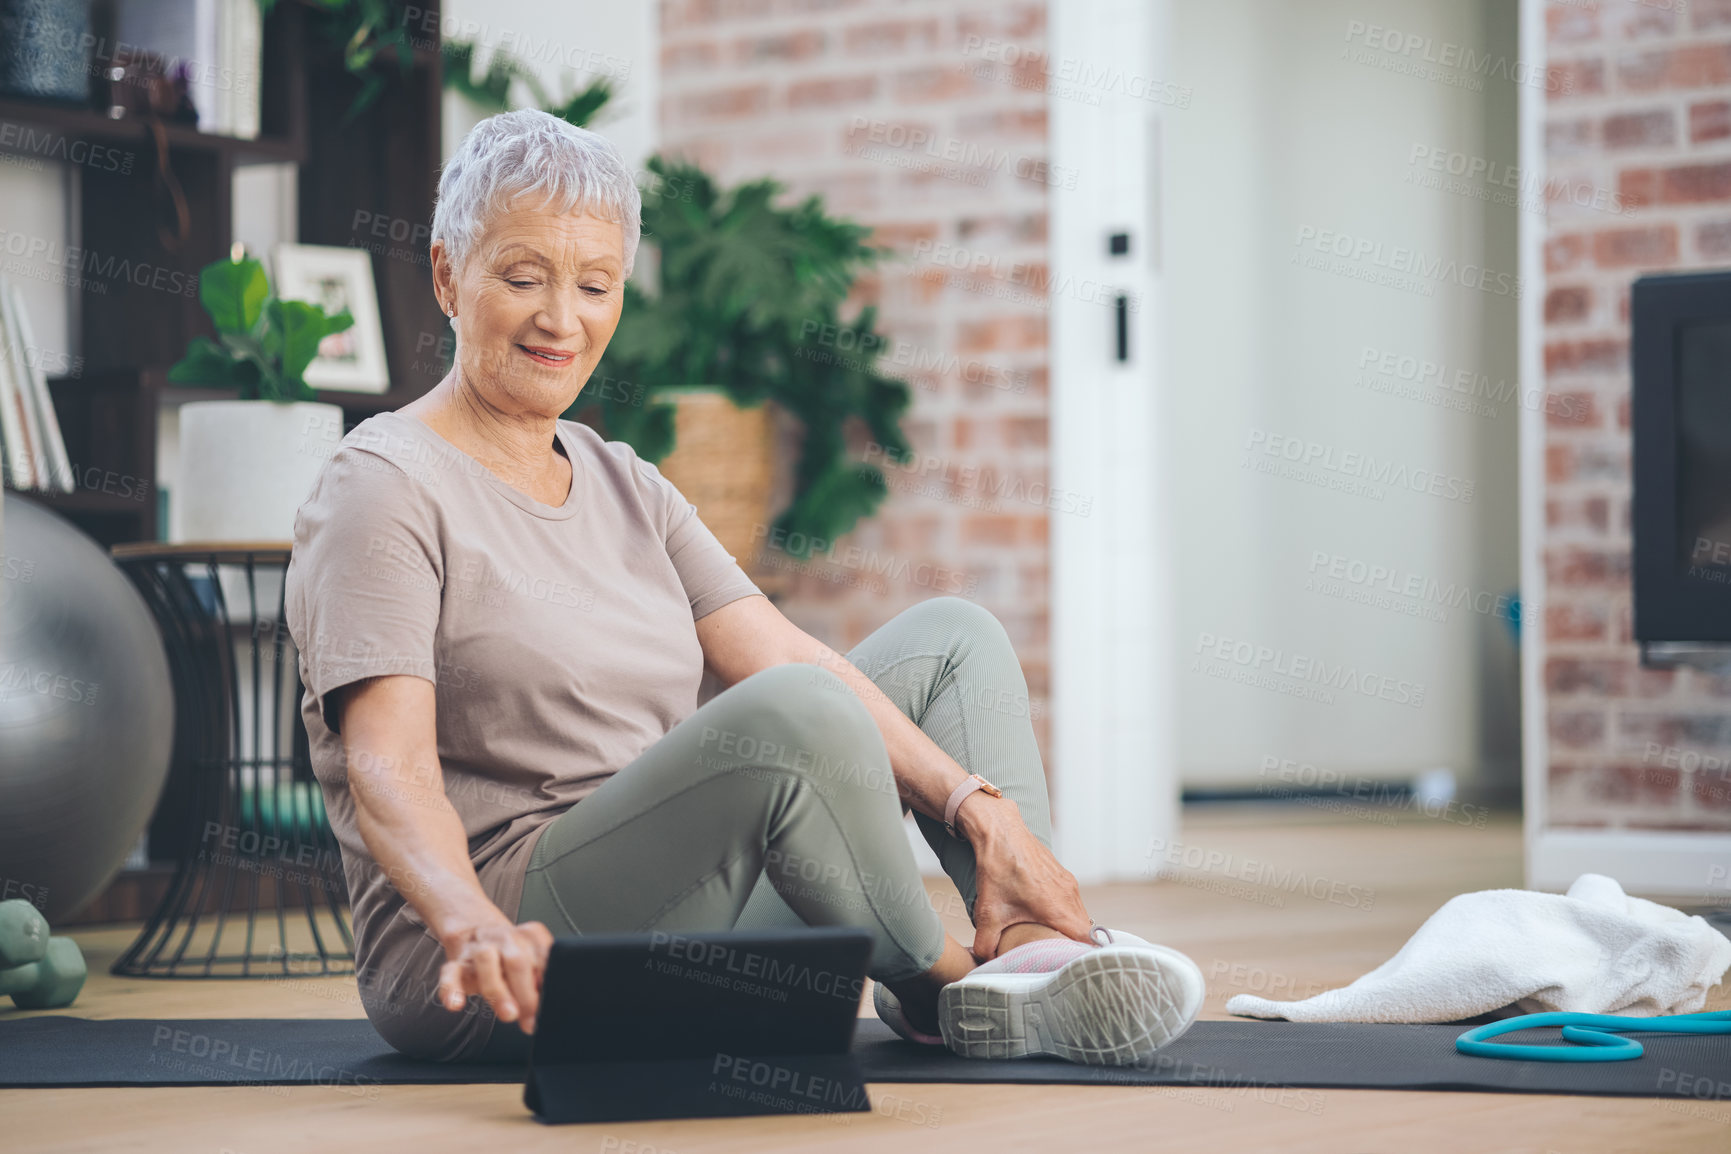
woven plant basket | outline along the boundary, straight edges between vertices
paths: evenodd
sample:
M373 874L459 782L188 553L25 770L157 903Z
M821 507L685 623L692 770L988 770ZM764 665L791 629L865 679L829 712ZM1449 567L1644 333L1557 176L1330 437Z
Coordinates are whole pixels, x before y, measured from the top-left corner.
M659 469L697 508L699 517L765 594L785 593L787 573L763 562L777 556L767 543L777 496L778 407L770 401L748 409L735 405L722 390L698 386L667 389L660 397L675 404L675 448L659 463Z

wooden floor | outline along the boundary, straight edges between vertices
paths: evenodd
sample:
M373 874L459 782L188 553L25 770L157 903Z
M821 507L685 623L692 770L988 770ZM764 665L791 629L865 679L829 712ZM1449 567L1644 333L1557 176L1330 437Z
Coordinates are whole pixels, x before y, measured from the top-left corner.
M1731 1151L1731 1103L1493 1094L1312 1090L1297 1110L1294 1095L1226 1089L882 1084L873 1086L874 1114L548 1127L531 1119L517 1085L20 1090L0 1091L1 1149L36 1151L168 1151L210 1154L347 1151L482 1152L581 1151L622 1154L718 1154L735 1151L1156 1150L1347 1152L1499 1151L1544 1154L1596 1151ZM1419 817L1388 825L1307 810L1233 807L1187 809L1183 844L1169 852L1179 862L1214 856L1211 868L1149 883L1093 887L1085 895L1094 919L1179 948L1198 961L1210 983L1204 1018L1222 1018L1225 999L1245 990L1292 998L1346 983L1385 960L1448 897L1464 891L1522 885L1519 828L1513 817L1475 828ZM105 971L131 934L125 927L77 931L93 973L71 1013L88 1017L362 1016L350 980L187 982L120 980ZM1255 882L1289 875L1304 873L1318 898ZM1721 984L1707 1008L1731 1009L1731 990Z

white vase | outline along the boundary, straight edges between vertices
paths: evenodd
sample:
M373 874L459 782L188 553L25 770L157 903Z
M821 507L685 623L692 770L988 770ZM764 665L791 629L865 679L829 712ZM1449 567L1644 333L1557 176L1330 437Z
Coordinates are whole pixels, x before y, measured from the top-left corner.
M287 542L293 539L295 513L307 496L318 473L342 437L343 409L324 402L217 401L188 402L180 407L179 453L176 481L169 497L170 542Z

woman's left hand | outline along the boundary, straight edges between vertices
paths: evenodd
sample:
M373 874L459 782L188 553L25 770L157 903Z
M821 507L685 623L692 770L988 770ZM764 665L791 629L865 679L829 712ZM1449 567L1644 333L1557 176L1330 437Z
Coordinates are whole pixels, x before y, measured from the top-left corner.
M989 807L995 817L962 828L976 852L976 898L973 917L976 933L972 952L981 963L997 956L1000 936L1010 926L1021 923L1042 924L1079 941L1091 941L1092 922L1082 902L1077 880L1028 829L1014 808Z

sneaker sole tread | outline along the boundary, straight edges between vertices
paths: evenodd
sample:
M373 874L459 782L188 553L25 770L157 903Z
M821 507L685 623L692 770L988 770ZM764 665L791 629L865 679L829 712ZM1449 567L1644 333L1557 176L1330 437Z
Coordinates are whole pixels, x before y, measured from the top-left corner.
M1044 982L995 985L987 981L953 983L940 992L940 1026L947 1047L968 1058L1011 1059L1047 1055L1080 1064L1121 1066L1141 1063L1186 1031L1200 1009L1199 970L1184 956L1158 949L1107 946L1082 955L1052 972ZM1182 1004L1187 993L1195 1005Z

